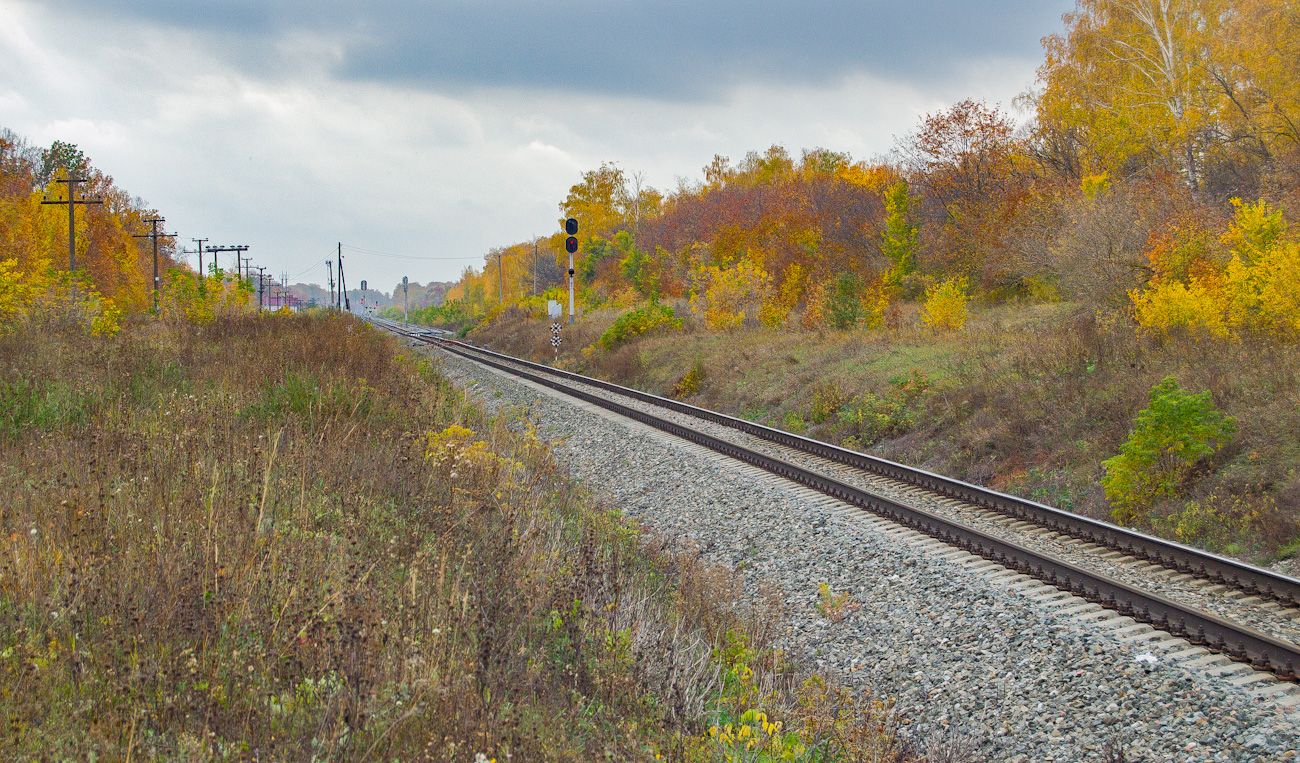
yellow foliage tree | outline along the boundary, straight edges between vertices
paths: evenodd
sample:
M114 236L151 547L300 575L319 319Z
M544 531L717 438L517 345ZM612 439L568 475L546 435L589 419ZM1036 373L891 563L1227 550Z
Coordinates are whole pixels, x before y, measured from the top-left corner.
M1150 254L1156 274L1146 288L1131 293L1135 319L1145 329L1162 332L1178 326L1203 330L1222 339L1251 332L1289 341L1300 337L1300 242L1287 238L1288 225L1281 211L1262 201L1246 205L1235 199L1236 220L1218 242L1227 249L1231 259L1221 266L1210 253L1189 258L1185 252L1172 257L1160 246Z
M700 278L708 284L707 289L693 295L690 300L692 311L703 317L707 327L716 331L732 331L743 325L747 318L756 319L762 306L770 297L772 289L770 276L761 268L747 261L742 261L733 267L725 270L716 266L703 266Z
M868 328L878 328L882 325L885 314L890 305L892 290L883 279L873 286L866 289L861 299L861 304L863 320L863 325Z
M219 315L246 314L256 310L250 298L252 288L242 281L227 280L217 275L201 278L189 272L173 269L166 274L160 296L160 315L167 320L204 323L212 321Z
M1080 0L1076 11L1065 15L1066 33L1045 38L1046 60L1038 72L1044 89L1038 103L1040 122L1076 129L1092 152L1086 161L1092 171L1120 170L1139 159L1157 158L1181 173L1190 186L1197 187L1201 172L1200 159L1206 126L1212 123L1223 102L1212 96L1211 76L1206 65L1207 44L1212 35L1213 12L1200 0Z
M961 330L968 319L967 305L969 298L966 291L967 283L965 278L952 278L926 288L926 299L923 309L923 320L925 324L937 330Z
M801 318L801 326L806 329L823 329L827 327L826 312L829 291L825 283L815 283L809 287L804 309Z
M806 269L796 262L786 268L785 277L779 289L762 304L759 315L759 320L762 325L771 328L779 327L788 321L790 313L797 304L805 289L808 275Z
M26 280L23 273L17 269L17 261L14 259L0 260L0 332L12 326L24 313L31 300L31 286Z
M1209 284L1205 279L1193 279L1189 284L1174 280L1154 284L1144 291L1134 291L1132 295L1135 319L1145 328L1163 331L1175 326L1199 327L1218 337L1227 337L1230 333L1217 284Z

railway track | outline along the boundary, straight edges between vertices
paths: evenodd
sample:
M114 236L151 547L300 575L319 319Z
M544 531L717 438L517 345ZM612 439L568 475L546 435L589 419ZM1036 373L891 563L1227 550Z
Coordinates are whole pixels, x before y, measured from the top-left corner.
M421 341L438 344L448 351L619 413L867 510L1151 626L1152 630L1134 636L1178 656L1192 658L1227 677L1256 668L1295 683L1300 661L1300 580L1230 559L948 478L675 401L477 348L423 328L376 320L379 327ZM1225 667L1223 657L1201 657L1205 649L1238 661ZM1283 697L1295 689L1285 683L1269 692ZM1254 675L1240 675L1241 683L1254 682Z

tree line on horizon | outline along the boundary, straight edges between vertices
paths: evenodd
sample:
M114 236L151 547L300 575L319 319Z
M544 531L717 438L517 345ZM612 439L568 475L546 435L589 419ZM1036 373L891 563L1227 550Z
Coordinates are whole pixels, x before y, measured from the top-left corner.
M1034 117L1020 127L1001 109L970 98L924 118L887 158L864 161L821 147L794 154L778 145L735 161L716 155L696 179L665 193L644 184L644 176L609 163L584 173L558 207L581 222L575 275L582 309L623 308L669 300L687 303L709 328L720 330L746 325L836 327L887 322L891 306L949 291L960 298L1070 300L1102 310L1124 311L1150 331L1188 325L1221 336L1255 332L1292 340L1300 334L1300 245L1288 226L1300 192L1300 3L1296 0L1080 0L1059 33L1044 39L1045 54L1034 87L1018 100ZM470 325L515 306L539 315L566 287L567 256L560 233L492 250L482 269L467 268L441 305L421 312L422 321Z

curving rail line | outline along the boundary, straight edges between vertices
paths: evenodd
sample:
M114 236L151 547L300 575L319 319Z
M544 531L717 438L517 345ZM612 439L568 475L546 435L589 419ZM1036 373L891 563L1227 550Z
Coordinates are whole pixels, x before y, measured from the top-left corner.
M754 465L900 523L1166 631L1294 681L1300 668L1300 646L1061 560L790 463L567 385L553 377L585 384L727 426L770 441L831 460L904 481L950 497L962 499L1053 530L1286 603L1300 604L1300 581L1233 560L963 482L646 393L467 345L422 329L376 319L376 324L390 331L438 345L459 356L514 374Z

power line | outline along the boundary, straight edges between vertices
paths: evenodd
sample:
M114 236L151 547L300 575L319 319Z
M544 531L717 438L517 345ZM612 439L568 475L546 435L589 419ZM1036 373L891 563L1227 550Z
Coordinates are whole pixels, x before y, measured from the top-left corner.
M291 280L297 280L317 270L321 267L328 263L321 261L298 274L291 277Z

